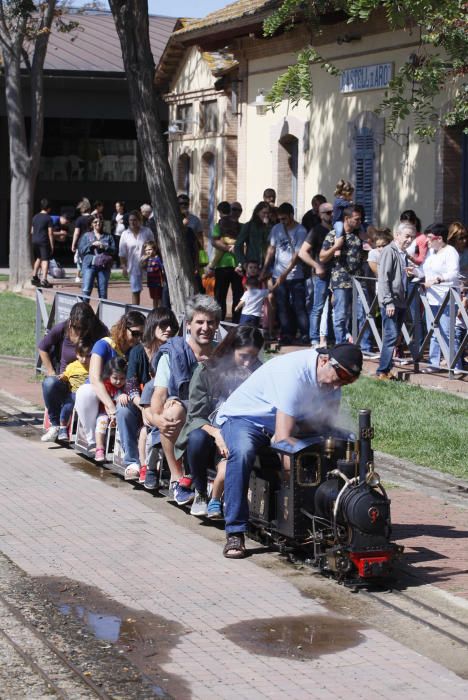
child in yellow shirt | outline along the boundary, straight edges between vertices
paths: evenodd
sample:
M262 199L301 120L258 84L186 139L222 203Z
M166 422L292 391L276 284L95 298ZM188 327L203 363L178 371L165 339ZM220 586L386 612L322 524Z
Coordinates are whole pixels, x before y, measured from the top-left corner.
M78 343L76 350L77 359L66 366L64 371L58 378L69 385L70 393L62 405L60 413L60 422L59 433L57 438L59 442L65 442L69 440L68 429L68 425L74 408L76 393L79 387L87 381L89 374L89 366L91 351L91 347L87 346L83 343Z

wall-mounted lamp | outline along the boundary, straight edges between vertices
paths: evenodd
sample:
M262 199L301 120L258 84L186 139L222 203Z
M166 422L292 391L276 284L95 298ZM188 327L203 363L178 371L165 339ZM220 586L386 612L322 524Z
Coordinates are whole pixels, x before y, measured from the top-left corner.
M337 36L336 42L340 45L344 43L350 43L356 41L362 40L362 36L358 34L351 34L345 33L347 34Z
M265 98L264 91L263 89L260 89L257 94L255 101L256 111L257 115L264 115L266 112L267 106L265 102Z

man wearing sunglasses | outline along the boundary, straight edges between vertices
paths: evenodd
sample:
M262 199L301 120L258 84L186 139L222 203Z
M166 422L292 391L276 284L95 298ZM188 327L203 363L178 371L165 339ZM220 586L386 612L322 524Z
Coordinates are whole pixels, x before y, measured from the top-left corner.
M359 347L349 343L344 343L331 348L308 349L278 357L264 364L236 389L219 409L217 420L222 427L222 435L228 449L228 456L224 494L226 530L227 541L223 553L228 558L243 558L245 554L244 534L247 530L249 514L247 495L250 475L259 448L268 445L271 440L294 442L300 434L320 433L322 428L336 423L341 396L340 388L357 380L361 373L363 357Z

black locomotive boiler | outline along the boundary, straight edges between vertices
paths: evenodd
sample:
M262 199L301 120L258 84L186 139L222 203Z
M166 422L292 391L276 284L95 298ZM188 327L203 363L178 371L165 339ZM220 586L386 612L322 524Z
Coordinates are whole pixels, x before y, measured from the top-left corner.
M359 436L334 429L301 440L292 445L286 441L275 443L259 452L249 485L250 523L250 535L259 541L275 545L284 553L301 553L322 572L354 585L388 577L391 573L395 559L399 556L403 548L391 542L390 501L374 467L372 445L373 432L369 410L360 410L359 415Z

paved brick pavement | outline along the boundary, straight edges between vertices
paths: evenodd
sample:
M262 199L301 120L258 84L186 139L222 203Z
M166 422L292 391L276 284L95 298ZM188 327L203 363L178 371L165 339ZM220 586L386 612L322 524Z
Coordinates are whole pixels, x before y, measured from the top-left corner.
M395 541L405 546L405 561L411 565L412 573L423 582L432 584L454 595L468 599L468 541L467 510L445 503L443 498L435 498L405 489L389 490L392 501L392 516Z
M95 586L120 603L182 623L184 631L162 669L189 684L191 698L237 700L272 698L318 699L355 697L370 700L376 697L391 700L398 694L407 700L464 699L468 696L468 684L449 671L373 629L361 629L363 640L357 646L305 660L252 653L231 641L225 633L225 627L234 623L271 618L272 628L276 617L287 617L296 620L306 616L330 614L314 601L303 597L295 587L272 572L256 565L254 560L228 562L222 558L219 545L174 523L163 512L167 504L155 502L150 509L146 500L132 497L125 489L116 489L69 466L49 446L30 442L0 428L0 447L3 458L0 473L0 549L31 576L64 576Z

